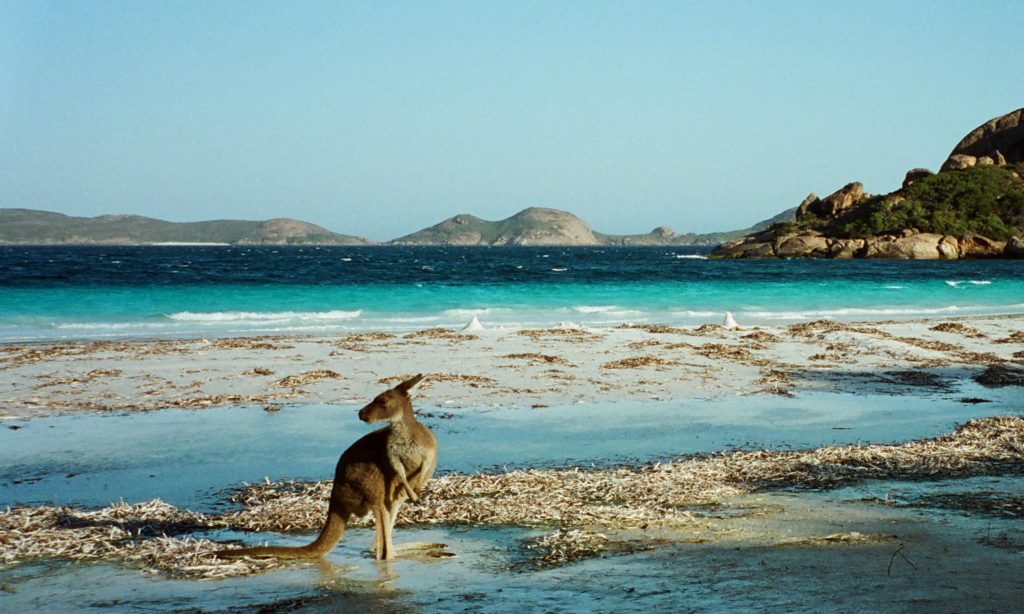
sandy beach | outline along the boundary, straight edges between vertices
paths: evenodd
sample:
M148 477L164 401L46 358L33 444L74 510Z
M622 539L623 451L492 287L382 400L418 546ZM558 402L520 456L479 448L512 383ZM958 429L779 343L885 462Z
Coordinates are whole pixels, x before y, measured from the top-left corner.
M445 444L474 446L472 433L496 410L513 417L507 438L520 441L545 419L534 410L572 407L575 422L592 409L605 423L609 412L635 412L640 424L684 401L672 423L686 425L684 413L705 404L739 414L765 400L863 399L862 405L883 404L887 413L909 410L911 399L963 410L964 419L928 418L922 432L934 435L898 444L908 422L892 421L894 445L821 445L805 451L718 450L663 462L530 468L471 471L442 466L420 503L406 506L399 520L399 542L427 538L382 575L364 550L373 526L357 523L332 555L331 580L300 579L307 590L288 588L295 574L313 573L312 568L252 560L219 561L210 554L224 542L303 543L321 524L330 480L229 482L198 511L155 500L114 503L118 487L100 476L110 498L89 496L89 481L72 491L97 504L81 506L19 506L0 515L4 585L23 596L0 597L28 607L27 594L61 590L48 568L81 575L88 567L49 561L106 562L163 576L171 605L206 603L188 587L261 573L277 588L252 604L319 612L341 607L434 609L427 598L464 608L468 597L454 588L465 583L486 594L525 574L543 584L552 570L570 574L584 595L597 590L576 574L625 573L629 583L649 593L644 602L672 608L688 601L671 589L661 598L659 578L625 570L646 560L673 577L682 572L675 559L707 561L706 573L678 576L691 587L719 585L721 573L748 588L699 598L706 607L749 604L747 589L790 607L827 602L809 579L844 568L845 607L951 603L999 611L1024 591L1020 582L983 582L984 573L963 579L959 569L1020 568L1022 502L1007 493L1018 489L1024 446L1018 389L1024 382L1024 316L849 323L822 320L777 327L623 325L595 330L568 323L547 329L459 331L434 328L400 335L381 332L333 337L275 337L94 341L12 344L0 347L3 417L13 439L38 421L104 415L110 420L188 410L188 422L224 430L223 408L284 418L299 431L319 428L301 408L359 406L385 388L419 371L431 375L417 395L416 407L435 429L454 423ZM58 484L84 480L58 465L24 481ZM327 452L317 454L311 472L327 477L339 444L331 434ZM378 586L335 591L338 578L377 577ZM899 577L868 602L855 596L895 572ZM550 587L514 593L534 605L551 599ZM763 585L763 568L790 580L785 588ZM183 450L177 463L201 462L212 453ZM433 573L454 574L443 591L425 579ZM379 589L400 577L408 599ZM536 433L535 437L558 447L559 435ZM255 450L270 472L278 460ZM194 439L218 438L193 426ZM464 571L473 560L492 571ZM556 610L579 602L577 594L555 606ZM138 435L143 445L166 434ZM849 429L837 414L832 429ZM233 592L221 605L242 603ZM946 535L945 524L959 528L957 536ZM642 458L645 446L626 447ZM957 549L957 565L944 554Z
M0 345L1 413L6 419L83 411L134 411L231 405L362 404L386 387L416 372L431 375L420 391L420 404L437 408L524 407L594 402L641 401L760 394L790 395L808 391L877 392L896 394L909 390L951 391L963 380L977 380L993 386L1020 385L1024 360L1024 316L852 323L822 320L780 327L751 327L728 330L720 326L682 327L624 324L616 328L592 329L572 325L538 330L488 330L470 333L434 328L400 335L381 332L334 337L268 337L219 339L95 341Z

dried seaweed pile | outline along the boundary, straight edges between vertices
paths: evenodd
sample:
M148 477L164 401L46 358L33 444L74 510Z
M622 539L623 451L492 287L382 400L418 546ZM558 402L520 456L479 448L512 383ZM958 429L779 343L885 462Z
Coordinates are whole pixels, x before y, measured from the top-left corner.
M1020 344L1024 345L1024 331L1015 331L1006 337L995 340L994 339L994 343L1001 344Z
M722 325L712 324L704 324L689 332L689 334L697 336L719 336L726 330Z
M402 339L440 339L454 341L468 341L478 339L478 336L471 334L461 333L442 327L437 327L418 331L404 335Z
M929 328L933 331L954 333L973 338L985 338L985 335L976 329L956 322L943 322Z
M81 376L47 381L36 386L37 389L59 386L80 386L88 384L97 379L108 377L118 377L124 374L122 369L93 369Z
M704 357L718 359L727 359L739 361L748 361L752 359L752 354L745 348L723 344L709 343L701 346L697 348L697 353Z
M294 346L284 341L283 337L239 337L235 338L224 338L207 341L202 349L235 350L258 351L279 351L293 348Z
M607 369L631 369L649 366L670 366L679 365L678 361L648 355L610 361L602 364L600 368Z
M264 396L255 395L220 394L218 395L212 395L181 398L168 401L159 405L190 409L213 407L231 404L258 404L267 402L268 398ZM122 409L121 407L112 407L106 408L112 411ZM145 409L137 406L132 406L133 409Z
M652 334L688 334L692 331L683 328L659 324L645 324L627 323L617 326L621 329L637 329Z
M431 373L424 381L420 388L423 389L430 389L431 383L446 382L453 382L464 383L474 388L485 386L491 386L498 383L492 378L483 376L451 373ZM382 378L377 381L378 384L389 385L393 385L407 380L415 376L413 374L402 374Z
M582 327L576 327L566 326L566 327L546 329L530 329L518 330L516 334L527 337L536 342L546 339L551 339L558 340L570 343L584 343L600 339L603 337Z
M220 519L227 526L237 529L255 531L295 531L319 529L324 525L332 481L312 482L272 482L268 481L257 485L247 485L234 493L230 498L233 503L242 504L242 509L225 514Z
M550 364L569 365L570 363L565 359L558 356L541 354L539 353L516 353L505 355L503 358L517 360L526 360L533 364Z
M421 502L404 506L401 521L414 523L543 525L556 524L635 526L651 523L692 523L695 518L685 507L770 487L833 487L864 479L912 479L977 475L993 472L1005 467L1024 465L1024 420L1013 416L969 421L949 436L897 445L825 447L803 452L756 451L731 453L638 467L598 470L519 470L497 474L451 475L434 478ZM261 529L282 530L287 526L317 529L321 524L315 513L293 514L291 506L322 505L330 489L330 481L317 484L275 483L246 487L238 500L251 507L249 513L262 520ZM274 503L285 496L292 497L284 508ZM258 512L266 505L267 513Z
M393 334L381 332L372 332L368 333L361 333L349 334L336 341L336 347L342 350L361 352L366 352L371 350L370 343L375 342L385 341L395 338ZM329 355L334 356L340 355L340 352L334 351ZM373 346L373 350L380 351L381 346Z
M307 371L297 375L289 375L272 384L277 387L281 387L292 388L320 381L326 379L344 379L342 375L334 371L325 369Z
M867 479L914 479L979 475L1001 468L1024 466L1024 418L1004 416L969 421L958 428L955 433L934 439L916 441L898 445L881 445L826 447L804 452L736 452L710 460L722 464L730 482L744 484L752 488L772 486L832 487Z
M776 335L766 331L754 329L756 330L742 336L742 339L753 342L760 343L776 343L782 340Z
M166 535L211 528L217 525L203 515L180 510L159 500L149 502L129 505L122 503L93 511L82 511L69 508L42 507L10 509L0 515L0 562L7 564L34 558L62 558L80 561L92 561L118 559L175 577L198 577L211 578L253 574L279 565L275 560L235 559L223 562L212 555L223 546L206 539L170 537Z

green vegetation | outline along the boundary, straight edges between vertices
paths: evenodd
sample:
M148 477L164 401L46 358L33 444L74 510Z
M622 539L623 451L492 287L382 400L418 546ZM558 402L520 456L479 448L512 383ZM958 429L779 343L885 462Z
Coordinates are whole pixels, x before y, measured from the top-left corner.
M861 238L874 235L894 234L906 229L916 229L920 232L946 234L960 237L975 234L998 240L1006 240L1013 236L1020 236L1024 225L1024 164L1008 167L982 166L959 171L945 172L923 178L892 194L872 197L830 223L821 224L822 220L801 220L802 224L811 227L821 225L826 234L848 238Z
M357 244L366 242L351 236L335 234L321 227L293 220L251 221L237 220L216 220L200 222L176 223L140 216L126 215L109 215L89 218L69 216L57 213L25 209L0 209L0 243L73 244L136 244L178 242L182 243L311 244Z

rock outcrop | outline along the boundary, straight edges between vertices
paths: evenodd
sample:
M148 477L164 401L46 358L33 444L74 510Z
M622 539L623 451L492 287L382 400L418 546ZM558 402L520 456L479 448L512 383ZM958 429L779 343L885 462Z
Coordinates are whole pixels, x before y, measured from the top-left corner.
M1024 259L1024 239L1017 237L1012 237L1007 243L1004 249L1004 256L1009 258L1020 259Z
M1018 238L1006 242L996 241L975 235L960 239L952 236L933 233L920 233L909 230L897 235L882 235L869 237L865 239L833 238L827 237L816 231L792 232L780 235L770 230L755 236L745 237L720 245L711 256L719 258L762 258L766 257L789 258L825 257L838 259L865 258L937 260L935 259L994 258L1007 257L1024 259L1024 241Z
M923 168L915 168L907 171L904 180L902 184L902 188L906 188L912 185L916 182L927 177L934 175L934 174L931 170Z
M961 170L978 165L1003 165L1024 162L1024 108L1022 108L985 122L962 139L953 150L942 167L941 171Z
M797 206L795 223L782 223L721 244L710 256L721 258L802 258L806 257L928 259L989 258L1024 258L1024 242L1019 236L1003 241L977 234L977 229L992 230L994 236L1004 237L1024 227L1024 187L1020 171L1024 162L1024 108L984 123L961 140L942 166L939 174L966 171L963 175L937 177L928 169L916 168L907 172L900 189L886 195L872 196L865 194L862 183L852 182L823 199L811 193ZM916 225L926 229L905 228L895 233L893 228ZM1000 167L1018 165L1003 169L983 169L974 167ZM955 229L958 236L945 234Z
M809 215L827 218L835 217L859 203L865 196L863 185L859 182L852 182L823 199L818 199L813 192L800 203L797 212L797 221Z

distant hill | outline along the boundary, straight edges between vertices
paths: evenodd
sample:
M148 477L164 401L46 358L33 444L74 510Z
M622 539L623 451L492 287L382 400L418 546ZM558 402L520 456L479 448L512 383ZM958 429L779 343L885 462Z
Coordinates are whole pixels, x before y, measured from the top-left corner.
M133 215L107 215L95 217L74 217L52 212L24 209L0 209L0 243L35 244L140 244L175 243L270 244L358 245L371 243L362 238L334 233L319 226L296 220L282 218L263 221L220 220L180 223Z
M391 243L402 244L443 245L489 245L493 246L516 245L596 245L601 243L586 223L570 213L552 209L528 208L504 220L493 222L468 214L457 215L430 227L396 239Z
M368 245L374 243L363 238L335 233L319 226L296 220L282 218L263 221L221 220L180 223L133 215L107 215L95 217L77 217L46 211L10 208L0 210L0 244L121 244L200 243L266 245ZM488 221L469 214L457 215L433 226L391 241L399 245L452 245L511 246L546 245L690 245L713 246L746 234L763 230L776 222L790 222L794 219L795 207L746 229L703 234L678 234L667 226L661 226L646 234L616 235L596 232L583 220L569 212L542 208L528 208L504 220Z
M767 227L776 222L793 220L796 209L791 209L747 229L705 234L688 233L680 235L664 225L646 234L615 235L596 232L583 220L568 212L542 208L528 208L504 220L488 221L469 214L460 214L427 228L396 239L391 243L406 245L484 245L489 246L530 245L714 245Z

